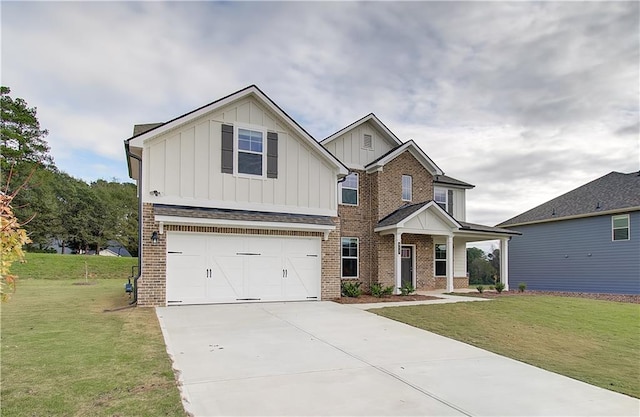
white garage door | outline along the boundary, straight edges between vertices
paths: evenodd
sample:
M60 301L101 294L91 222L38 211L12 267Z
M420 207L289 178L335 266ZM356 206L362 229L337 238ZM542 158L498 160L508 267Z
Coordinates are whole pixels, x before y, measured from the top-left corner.
M168 305L265 301L278 301L311 300L319 299L321 267L320 238L232 235L215 235L191 233L167 232L167 301Z

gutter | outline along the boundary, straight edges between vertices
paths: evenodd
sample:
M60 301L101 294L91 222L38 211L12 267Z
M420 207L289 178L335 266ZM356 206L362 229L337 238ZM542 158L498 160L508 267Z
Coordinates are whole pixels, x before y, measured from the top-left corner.
M130 158L135 158L139 163L139 169L138 174L139 176L137 184L138 192L138 240L139 247L138 248L138 269L137 274L134 278L133 293L133 300L129 303L130 305L137 304L138 287L137 283L142 273L142 249L143 243L142 239L143 223L143 213L142 190L142 158L130 152L129 141L125 141L125 150L126 154L129 158L127 158L129 165L130 172L131 174Z

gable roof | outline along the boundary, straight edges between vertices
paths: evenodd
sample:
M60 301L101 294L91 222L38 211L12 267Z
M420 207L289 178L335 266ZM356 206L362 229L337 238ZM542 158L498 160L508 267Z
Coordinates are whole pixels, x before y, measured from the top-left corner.
M129 148L134 146L141 147L143 142L148 139L161 134L178 126L182 125L235 101L245 97L252 96L258 100L292 127L295 132L299 135L314 149L335 165L342 176L347 175L349 171L344 164L329 152L303 128L262 91L255 85L251 85L245 88L163 123L155 124L138 125L138 129L134 128L134 135L125 140L125 147L129 161L129 173L131 176L131 157L129 154Z
M446 219L448 223L455 227L461 227L461 224L454 218L445 211L433 200L429 200L424 202L402 206L379 221L375 229L385 228L401 224L405 222L421 212L432 207L439 212L440 216Z
M346 132L363 124L367 122L370 122L381 131L383 132L388 141L392 143L392 146L397 146L402 145L402 141L391 132L373 112L367 115L343 128L328 137L319 142L323 145L325 145L336 139Z
M413 140L409 140L409 141L391 150L377 159L365 166L365 170L369 171L373 171L382 167L387 163L391 161L404 152L408 150L432 175L443 175L444 173L422 150Z
M631 211L640 210L640 173L636 172L625 174L614 171L538 206L501 223L497 226L510 226L546 222L578 217L588 217L624 211Z
M474 188L476 186L456 179L445 175L438 175L434 177L434 183L456 186L469 189Z

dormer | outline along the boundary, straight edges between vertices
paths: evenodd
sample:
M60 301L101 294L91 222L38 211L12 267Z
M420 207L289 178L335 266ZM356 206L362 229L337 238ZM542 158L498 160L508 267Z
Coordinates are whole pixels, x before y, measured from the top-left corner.
M475 186L445 175L436 175L434 178L434 194L433 199L443 210L459 221L466 221L466 190L474 188Z

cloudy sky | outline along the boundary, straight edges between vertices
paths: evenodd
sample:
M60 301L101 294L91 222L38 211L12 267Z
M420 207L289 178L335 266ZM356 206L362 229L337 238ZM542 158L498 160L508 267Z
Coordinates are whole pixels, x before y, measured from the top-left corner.
M136 123L165 121L254 83L319 140L372 111L402 140L414 139L448 175L477 185L467 195L468 221L493 225L612 171L629 172L640 170L639 114L640 2L601 2L503 2L303 3L299 2L247 3L74 2L64 3L2 2L1 81L17 96L36 107L58 168L88 182L98 178L128 180L123 145Z

